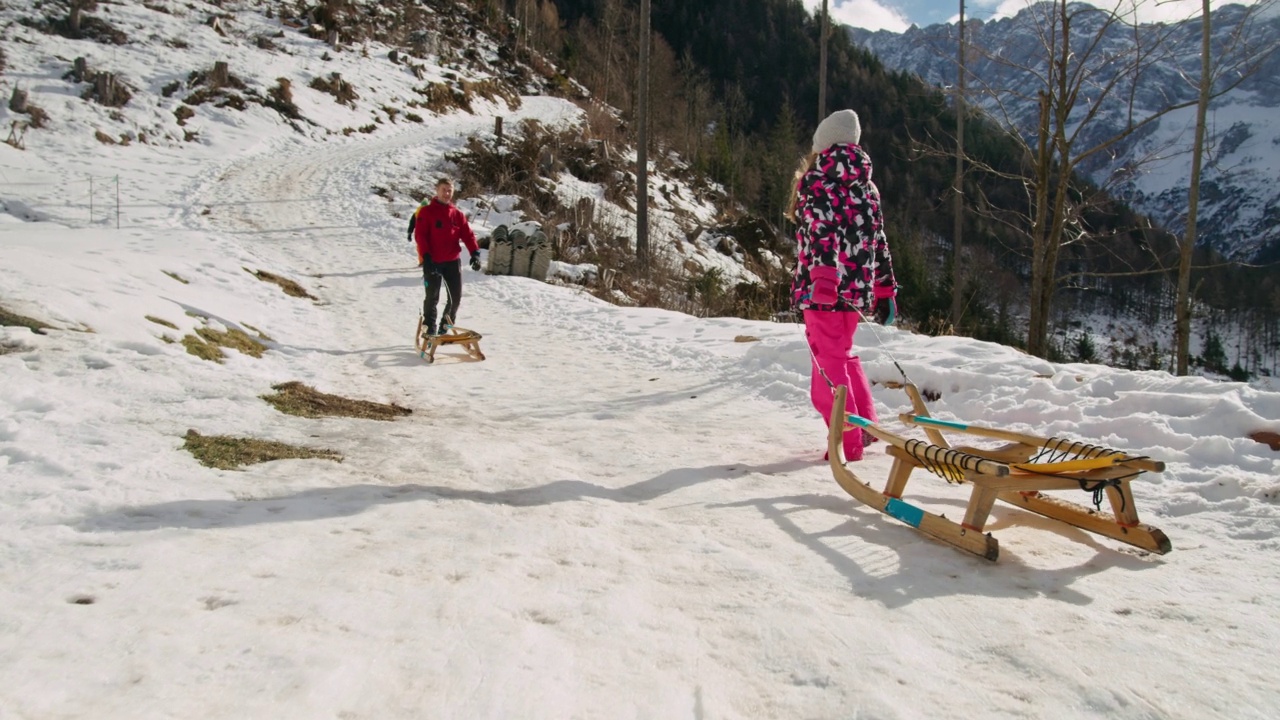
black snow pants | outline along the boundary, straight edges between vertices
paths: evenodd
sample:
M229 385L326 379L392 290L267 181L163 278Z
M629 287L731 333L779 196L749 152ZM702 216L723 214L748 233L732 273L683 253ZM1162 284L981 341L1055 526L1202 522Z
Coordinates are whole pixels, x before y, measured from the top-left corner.
M436 263L428 259L423 262L424 283L426 293L423 307L424 327L430 330L436 329L437 309L442 284L447 287L447 301L442 318L442 325L452 325L456 320L462 292L462 286L460 270L461 259L442 263Z

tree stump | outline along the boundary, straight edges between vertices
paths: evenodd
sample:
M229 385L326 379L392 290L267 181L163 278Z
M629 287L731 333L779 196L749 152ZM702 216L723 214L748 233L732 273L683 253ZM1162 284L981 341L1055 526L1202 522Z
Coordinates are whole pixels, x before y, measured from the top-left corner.
M226 86L229 82L229 66L227 62L223 61L216 61L210 77L210 85L214 88L218 88Z
M595 202L593 198L589 197L581 197L577 202L575 208L575 223L581 227L591 225L595 220Z
M14 87L8 106L12 112L25 114L28 110L28 93L24 90Z
M77 57L73 63L73 78L76 83L84 82L91 74L87 64L87 60L83 57Z
M123 83L119 82L113 73L99 72L92 77L93 86L85 95L87 100L90 96L100 104L109 107L120 107L126 104L132 95Z

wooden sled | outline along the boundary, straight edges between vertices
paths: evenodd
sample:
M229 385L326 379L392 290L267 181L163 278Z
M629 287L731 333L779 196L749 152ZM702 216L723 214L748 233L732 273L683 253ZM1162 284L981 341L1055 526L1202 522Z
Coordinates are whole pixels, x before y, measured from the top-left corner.
M1129 482L1142 473L1163 471L1163 463L1096 446L936 420L928 416L917 391L913 398L917 413L900 415L903 422L923 427L930 441L902 438L861 417L846 413L847 387L837 387L829 428L829 460L836 482L854 498L909 525L934 538L993 561L999 556L998 540L983 530L996 500L1162 555L1173 548L1163 532L1140 522ZM970 501L960 522L927 511L901 499L913 469L921 467L953 484L971 484ZM859 479L843 462L843 434L855 427L889 444L887 452L894 459L884 491L878 491ZM942 435L943 430L964 432L1010 442L999 449L951 448ZM1069 490L1092 492L1099 507L1103 496L1110 502L1111 515L1044 493L1049 490Z
M468 358L477 361L483 361L485 357L479 346L479 340L483 337L480 333L467 329L449 325L447 331L439 335L424 337L422 333L424 322L420 315L415 335L415 347L420 352L420 357L428 363L434 363L436 350L442 345L459 345L465 351Z

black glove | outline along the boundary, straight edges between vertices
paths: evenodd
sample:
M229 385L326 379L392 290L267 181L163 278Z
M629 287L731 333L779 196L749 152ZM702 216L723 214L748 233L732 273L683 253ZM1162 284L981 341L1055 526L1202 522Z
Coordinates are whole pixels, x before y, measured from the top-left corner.
M892 297L879 300L876 304L874 312L876 322L887 327L893 325L896 319L897 312L896 299Z
M473 253L470 257L470 266L473 271L480 271L481 267L481 264L478 253Z

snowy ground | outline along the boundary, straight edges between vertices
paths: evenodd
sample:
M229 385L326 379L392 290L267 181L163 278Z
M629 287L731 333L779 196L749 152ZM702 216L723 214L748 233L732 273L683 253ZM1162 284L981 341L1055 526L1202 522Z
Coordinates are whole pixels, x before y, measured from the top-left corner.
M1166 459L1170 470L1139 485L1140 512L1172 538L1174 553L1158 558L1010 508L997 508L990 528L1003 543L998 564L974 559L850 501L820 461L825 429L806 404L807 356L799 327L614 307L570 289L468 272L460 321L485 333L486 362L422 364L410 344L421 287L400 222L368 191L409 146L426 155L478 120L465 116L434 127L340 146L277 144L154 172L160 152L139 153L121 170L137 188L121 227L66 227L83 208L42 208L48 221L0 223L0 302L62 328L42 335L4 327L0 409L0 707L4 718L95 717L638 717L918 717L946 710L963 717L1272 717L1280 698L1270 675L1277 633L1277 454L1243 436L1280 418L1280 396L1241 385L1084 365L1054 366L995 345L864 327L857 339L872 378L896 381L895 358L918 384L942 391L936 414L1101 442ZM345 461L280 461L233 472L205 469L179 448L187 428L337 449ZM288 379L347 396L409 406L415 413L396 422L286 417L257 398ZM228 327L254 327L275 340L261 360L237 354L216 365L159 340L198 325L192 311ZM912 485L921 502L958 513L966 495L924 475ZM269 270L301 282L319 301L290 298L244 270ZM7 173L34 172L32 156L0 146ZM882 416L907 409L902 392L876 386ZM876 451L856 470L879 483L890 464ZM564 106L530 97L523 112L552 116Z
M448 349L428 367L410 344L422 287L401 220L373 189L413 174L434 178L443 153L491 125L493 108L347 137L302 136L256 115L204 122L202 143L100 146L80 132L30 134L25 152L0 143L0 307L56 326L46 334L0 327L0 718L881 718L958 717L1273 718L1280 703L1271 668L1278 640L1280 455L1246 435L1280 428L1280 394L1240 384L1045 362L996 345L864 326L856 341L876 382L900 380L895 360L918 385L941 393L934 414L1047 435L1069 436L1154 456L1169 468L1138 483L1139 512L1171 537L1175 551L1159 558L1011 508L998 506L988 527L1002 542L997 564L970 557L851 501L821 461L826 429L807 404L808 358L800 327L614 307L574 289L466 271L460 324L482 331L486 362L462 362ZM200 466L181 446L187 429L335 449L344 461L288 460L224 472ZM408 406L414 414L393 422L287 417L261 400L273 384L296 380L342 396ZM170 342L204 324L272 337L259 360L231 351L224 365L198 359ZM912 499L936 511L959 513L968 495L921 472L911 485ZM530 97L506 119L555 121L578 111L561 101ZM294 299L245 271L263 270L299 281L317 300ZM904 393L878 384L874 394L884 419L908 408ZM877 448L855 470L871 483L883 482L890 462ZM112 194L120 178L119 230Z

